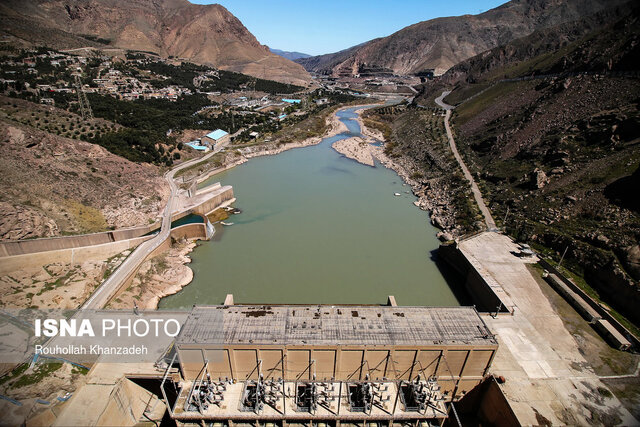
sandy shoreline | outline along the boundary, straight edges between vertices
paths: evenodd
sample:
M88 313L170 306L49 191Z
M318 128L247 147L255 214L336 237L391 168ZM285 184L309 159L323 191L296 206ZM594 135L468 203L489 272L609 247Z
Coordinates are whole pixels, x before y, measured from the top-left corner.
M332 148L346 157L354 160L364 165L373 166L375 165L373 155L373 147L368 140L360 137L353 137L337 141L332 144Z

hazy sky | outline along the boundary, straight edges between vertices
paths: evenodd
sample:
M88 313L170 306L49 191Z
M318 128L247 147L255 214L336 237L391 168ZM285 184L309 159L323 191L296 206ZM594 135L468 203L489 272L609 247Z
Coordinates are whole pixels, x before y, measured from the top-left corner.
M199 4L219 3L241 20L260 42L274 48L289 51L297 51L314 55L335 52L375 38L389 35L406 26L422 21L438 17L480 13L506 2L506 0L333 0L189 0Z

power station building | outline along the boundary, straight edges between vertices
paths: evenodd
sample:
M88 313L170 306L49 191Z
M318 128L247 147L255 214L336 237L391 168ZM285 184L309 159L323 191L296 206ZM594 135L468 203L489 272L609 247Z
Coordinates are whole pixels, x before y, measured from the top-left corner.
M496 340L473 307L434 307L291 305L225 305L221 306L194 306L175 342L175 357L181 372L164 378L162 389L171 417L178 422L234 422L269 423L308 422L335 425L345 422L426 422L439 426L447 417L449 402L458 400L482 381L490 367L498 346Z

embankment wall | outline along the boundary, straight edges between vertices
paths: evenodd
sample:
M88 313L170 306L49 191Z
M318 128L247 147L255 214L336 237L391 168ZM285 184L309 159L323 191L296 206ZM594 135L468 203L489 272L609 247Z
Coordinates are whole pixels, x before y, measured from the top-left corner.
M131 239L89 246L52 250L21 255L17 255L0 258L0 275L8 274L13 271L50 264L55 262L71 264L82 263L88 261L96 261L103 260L129 249L132 249L141 243L151 238L153 236L144 236Z
M543 259L539 259L539 265L549 272L557 276L573 293L577 294L584 304L588 304L589 307L603 319L606 320L633 345L636 349L640 349L640 338L633 334L619 322L616 318L612 316L610 312L587 294L571 280L569 279L551 264Z
M473 265L459 249L455 243L443 243L438 250L438 255L464 278L464 285L467 291L472 298L479 312L488 312L495 313L498 307L501 307L500 313L508 313L509 309L502 302L482 276Z
M156 223L151 225L123 229L75 236L67 236L48 238L13 241L0 242L0 257L4 257L52 251L90 246L99 245L136 238L148 233L160 227L160 223Z
M192 209L191 208L191 212L205 216L220 206L221 204L234 198L234 194L232 186L227 186L228 188L224 191L217 195L203 202L197 206Z

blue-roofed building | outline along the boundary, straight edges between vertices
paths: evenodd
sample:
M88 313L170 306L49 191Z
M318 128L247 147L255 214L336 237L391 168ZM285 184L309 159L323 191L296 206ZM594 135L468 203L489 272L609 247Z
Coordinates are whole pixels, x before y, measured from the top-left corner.
M194 150L206 152L209 151L209 147L202 145L197 141L193 141L185 144L186 145L194 149Z
M226 142L230 135L225 131L220 129L216 129L208 134L201 138L201 144L209 146L213 148L216 144L220 144L221 143Z

